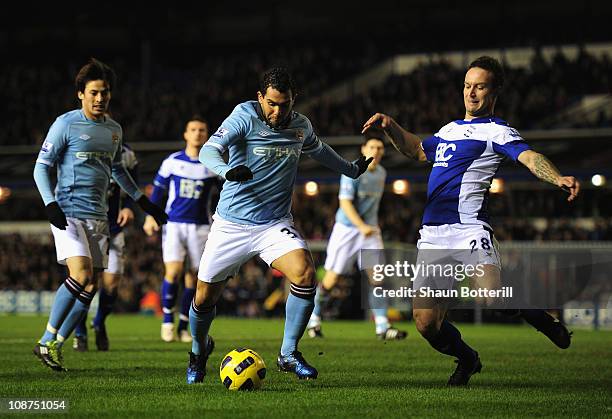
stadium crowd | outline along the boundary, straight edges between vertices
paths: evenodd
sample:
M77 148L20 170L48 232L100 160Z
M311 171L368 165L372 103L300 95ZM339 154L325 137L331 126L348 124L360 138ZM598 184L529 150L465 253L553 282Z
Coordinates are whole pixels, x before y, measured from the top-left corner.
M423 63L409 74L391 76L382 84L364 94L356 95L341 103L324 102L313 108L310 117L320 132L326 135L350 135L359 131L359 121L366 121L373 113L381 111L394 116L399 124L419 133L435 132L443 122L457 119L463 115L463 104L461 88L465 71L461 68L454 67L444 60L433 60L428 63ZM550 63L537 50L528 69L506 67L506 89L496 108L496 113L520 130L550 128L559 121L550 118L588 94L609 94L612 90L612 63L606 54L600 60L582 49L575 60L570 60L559 50ZM594 126L607 127L612 123L602 112ZM585 127L584 121L572 125L577 128Z
M236 49L230 56L226 51L210 52L203 57L188 61L158 61L147 66L119 59L111 62L118 76L118 86L113 93L112 113L125 129L124 137L128 142L149 141L173 141L181 137L185 115L203 114L213 125L219 124L231 111L237 103L254 98L259 74L273 64L282 64L292 69L300 96L311 98L324 89L374 65L383 58L370 44L363 46L348 46L338 49L330 45L317 46L283 47L261 51ZM4 128L0 135L0 145L39 144L46 134L46 130L56 116L79 106L71 82L80 62L68 60L62 64L43 64L19 63L5 64L0 75L0 89L8 100L0 119L0 123ZM53 86L54 92L39 92L40 86Z
M233 55L209 54L203 59L187 62L158 62L145 66L119 59L112 62L120 79L114 94L112 112L124 127L126 141L174 141L181 131L184 115L198 113L206 116L215 127L237 103L254 97L257 87L257 74L273 63L283 63L293 70L301 100L313 99L324 90L382 61L388 56L368 44L359 47L346 45L339 49L332 46L290 48L262 51L236 51ZM439 127L441 122L455 119L462 114L461 86L464 69L453 67L443 61L433 61L422 65L407 75L390 77L383 85L340 104L320 103L308 113L318 132L323 136L356 134L360 124L375 111L382 110L397 117L399 123L417 132L431 132ZM498 113L519 129L550 128L549 117L587 94L612 92L612 63L607 55L597 58L582 50L576 60L569 60L560 50L549 63L540 54L536 54L529 69L507 67L507 90L498 106ZM0 75L0 89L8 99L0 123L4 128L0 134L0 145L40 144L54 117L78 105L70 82L78 64L68 61L62 65L42 64L33 66L28 63L5 65ZM603 113L596 126L610 126L611 122ZM54 92L39 92L40 86L54 86Z

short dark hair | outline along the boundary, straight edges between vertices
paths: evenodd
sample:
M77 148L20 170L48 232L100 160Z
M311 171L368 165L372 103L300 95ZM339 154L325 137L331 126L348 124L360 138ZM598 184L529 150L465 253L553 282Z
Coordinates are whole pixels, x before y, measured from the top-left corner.
M84 92L87 83L94 80L103 80L108 84L109 90L112 90L116 82L116 75L113 69L106 64L92 57L89 62L80 69L75 79L75 85L77 92Z
M187 125L191 122L195 121L196 122L200 122L206 124L208 127L208 121L198 114L195 114L186 120L185 125L185 129L187 129Z
M286 93L290 91L293 97L296 95L295 84L292 76L287 68L283 67L274 67L264 72L260 79L260 91L264 96L268 87L272 87L282 93Z
M493 87L500 92L503 88L505 79L503 67L498 60L492 57L488 56L481 56L470 63L467 70L477 67L489 71L493 76Z
M362 146L367 144L368 140L375 139L380 140L384 145L385 139L385 133L382 128L378 127L369 127L363 134L363 139Z

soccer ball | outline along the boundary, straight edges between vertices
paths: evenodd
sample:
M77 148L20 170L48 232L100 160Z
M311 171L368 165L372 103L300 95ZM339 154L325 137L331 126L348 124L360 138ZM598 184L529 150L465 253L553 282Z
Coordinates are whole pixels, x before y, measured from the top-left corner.
M226 388L230 390L253 390L261 388L266 374L266 368L263 359L253 350L246 348L239 348L230 352L224 357L220 366L220 377L221 381Z

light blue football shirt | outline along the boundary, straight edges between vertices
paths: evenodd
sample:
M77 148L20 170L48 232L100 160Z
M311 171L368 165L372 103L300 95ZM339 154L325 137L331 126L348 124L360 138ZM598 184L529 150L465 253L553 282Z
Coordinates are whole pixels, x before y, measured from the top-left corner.
M142 196L135 182L127 172L122 162L122 127L108 116L101 123L88 119L80 109L60 115L50 128L38 156L36 162L52 167L57 164L57 181L54 196L41 189L45 206L55 199L66 216L87 219L106 219L108 208L107 193L111 177L135 200Z
M291 199L301 153L311 154L320 150L324 145L315 134L308 118L296 112L292 112L288 124L281 128L270 128L259 116L257 111L258 101L249 101L238 105L207 142L201 152L201 159L206 164L202 157L208 147L213 147L222 153L229 151L228 167L215 172L224 177L229 168L245 164L253 173L253 179L245 182L236 182L226 181L223 186L216 212L223 218L236 223L253 225L265 224L290 216Z
M345 199L352 200L353 205L360 216L366 224L376 226L378 225L378 213L380 204L384 191L386 176L386 170L378 164L373 171L367 170L356 180L342 174L340 184L339 199ZM354 226L341 207L336 212L336 222L349 226Z

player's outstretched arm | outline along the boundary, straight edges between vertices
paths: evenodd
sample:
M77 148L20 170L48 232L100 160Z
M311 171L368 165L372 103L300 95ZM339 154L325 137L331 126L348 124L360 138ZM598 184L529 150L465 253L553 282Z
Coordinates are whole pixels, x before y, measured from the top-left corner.
M382 128L393 146L401 153L410 158L420 161L428 161L421 145L422 140L416 135L405 130L392 118L386 114L376 113L365 122L361 133L365 133L369 128L376 127Z
M358 159L352 162L348 161L339 155L327 144L323 142L320 142L320 146L314 151L309 152L308 155L320 163L331 169L354 179L357 178L366 171L373 158L371 157L367 159L363 155Z
M580 184L578 180L572 176L562 176L559 171L549 159L543 155L532 150L525 150L518 157L518 161L524 165L539 179L557 186L563 189L569 193L568 201L574 200L578 195L580 188Z

